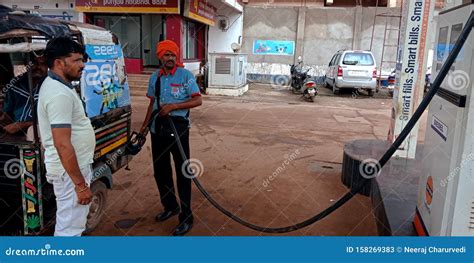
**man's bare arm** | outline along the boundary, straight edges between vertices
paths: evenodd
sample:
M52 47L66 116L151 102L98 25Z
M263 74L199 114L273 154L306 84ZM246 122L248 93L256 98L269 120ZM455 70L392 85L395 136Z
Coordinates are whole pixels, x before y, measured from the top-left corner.
M150 98L150 101L145 118L145 119L140 130L141 133L143 133L143 132L149 123L151 117L152 111L153 113L154 98Z
M173 104L167 104L161 105L161 109L159 115L162 116L168 115L171 111L181 109L188 109L196 107L202 105L202 100L201 96L196 96L185 102Z
M84 178L80 170L74 148L71 142L71 128L52 128L52 134L54 145L58 153L61 162L64 168L68 174L71 178L75 185L80 185L85 183Z
M92 193L90 189L86 184L85 179L80 170L74 148L71 142L71 128L52 128L52 133L54 144L59 156L61 163L75 185L75 189L78 199L78 203L82 205L86 205L90 203L92 199Z
M3 129L7 132L11 134L14 134L20 131L26 132L29 127L33 125L33 123L31 122L16 122L4 126Z

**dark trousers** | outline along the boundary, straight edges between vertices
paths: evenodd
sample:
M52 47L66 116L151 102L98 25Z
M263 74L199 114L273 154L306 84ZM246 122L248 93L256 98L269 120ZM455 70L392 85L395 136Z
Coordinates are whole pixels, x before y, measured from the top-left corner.
M184 161L179 150L175 137L161 136L159 134L151 133L152 145L153 166L155 179L157 183L160 195L162 205L166 211L175 209L180 207L181 211L179 215L180 224L185 222L192 223L193 219L191 208L191 188L192 180L184 176L183 169ZM188 159L190 155L189 144L189 129L185 131L180 131L180 139L185 153ZM176 198L173 180L170 154L172 154L175 166L175 170L177 179L177 185L180 202L180 206L179 206Z

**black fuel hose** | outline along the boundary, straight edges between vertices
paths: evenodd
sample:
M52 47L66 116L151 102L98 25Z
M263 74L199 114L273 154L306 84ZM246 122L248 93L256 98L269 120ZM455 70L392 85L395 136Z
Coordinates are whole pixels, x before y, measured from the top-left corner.
M472 28L474 13L471 14L460 36L455 43L454 47L433 83L432 87L426 95L400 134L391 146L379 160L378 162L380 169L385 165L409 134L424 112L439 88L445 77L455 60L470 32ZM196 177L193 177L193 181L196 185L198 189L205 197L209 202L221 212L236 222L251 229L261 232L270 233L284 233L298 230L310 225L324 218L346 203L362 189L370 179L365 179L360 184L353 188L333 204L318 214L304 221L290 226L274 228L263 227L248 222L235 215L220 205L205 189ZM175 136L182 157L185 162L188 160L183 150L179 136ZM368 172L378 173L377 166L370 165L366 167ZM179 135L170 117L168 118L175 135Z

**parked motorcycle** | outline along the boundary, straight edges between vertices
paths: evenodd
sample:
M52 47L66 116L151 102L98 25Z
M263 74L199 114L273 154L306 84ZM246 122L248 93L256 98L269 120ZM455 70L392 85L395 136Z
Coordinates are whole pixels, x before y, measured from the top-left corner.
M290 65L291 81L290 85L293 93L302 93L304 98L308 100L314 101L314 97L317 95L318 91L316 84L312 79L312 78L308 73L309 69L302 71L302 61L301 57L298 57L298 63Z
M308 70L304 71L302 69L302 60L300 55L298 58L298 63L296 64L291 64L290 66L291 80L290 86L293 93L299 93L307 76L307 74Z

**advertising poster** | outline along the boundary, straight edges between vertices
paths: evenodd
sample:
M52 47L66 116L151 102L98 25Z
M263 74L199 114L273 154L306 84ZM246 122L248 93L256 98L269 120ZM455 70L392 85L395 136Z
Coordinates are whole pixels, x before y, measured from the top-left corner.
M115 61L105 61L103 62L89 62L85 64L83 75L85 86L84 93L84 98L86 106L86 112L89 118L91 118L106 113L111 110L131 104L130 103L129 88L127 82L121 83L118 76Z
M293 41L266 40L255 40L253 44L253 54L260 55L285 55L290 56L294 55L295 46L295 42Z

